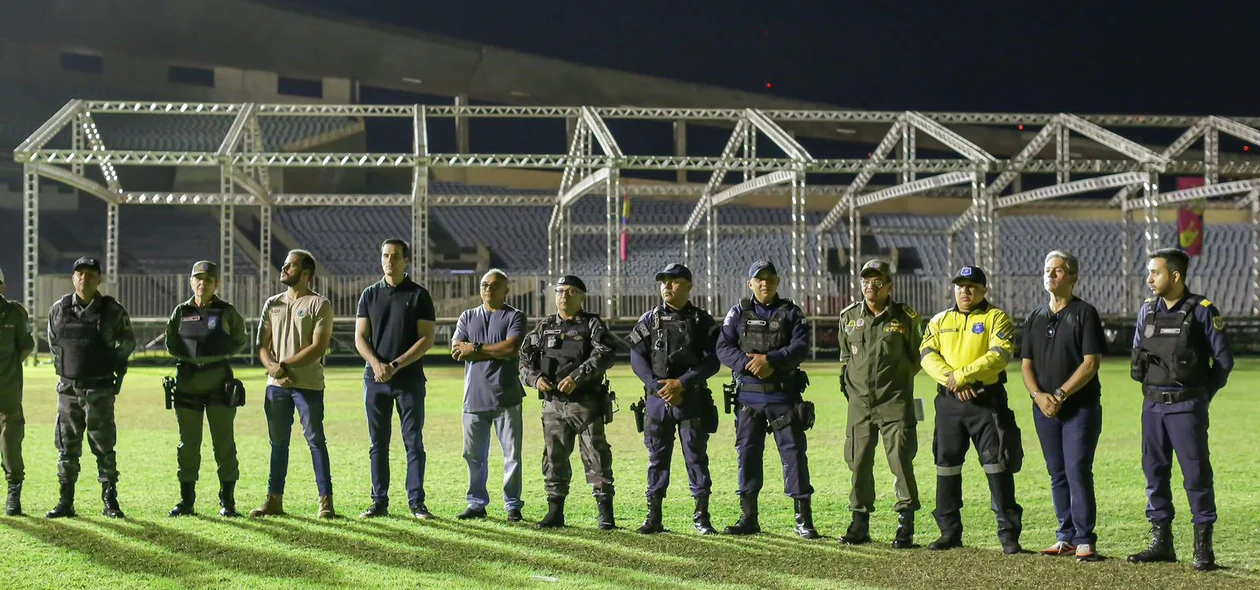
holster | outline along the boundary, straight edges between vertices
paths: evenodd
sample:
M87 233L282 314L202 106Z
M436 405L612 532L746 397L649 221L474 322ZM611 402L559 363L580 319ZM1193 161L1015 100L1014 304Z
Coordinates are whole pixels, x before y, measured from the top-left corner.
M769 422L771 429L776 431L790 426L795 425L803 431L811 429L814 424L815 418L815 408L813 402L805 401L800 401L789 412Z
M173 405L176 386L176 382L174 378L170 376L164 376L162 379L164 394L165 409L169 410L173 409Z
M609 381L605 380L600 386L599 397L601 405L604 424L611 424L615 413L620 410L617 404L615 391L611 390Z
M1131 361L1131 378L1136 381L1141 382L1145 380L1148 371L1150 360L1150 356L1148 352L1140 348L1132 350Z
M739 405L737 400L738 392L738 377L733 374L731 382L722 385L725 413L730 414L737 410Z
M645 399L641 398L637 403L632 403L629 407L634 416L637 432L643 433L645 428L645 420L646 410Z

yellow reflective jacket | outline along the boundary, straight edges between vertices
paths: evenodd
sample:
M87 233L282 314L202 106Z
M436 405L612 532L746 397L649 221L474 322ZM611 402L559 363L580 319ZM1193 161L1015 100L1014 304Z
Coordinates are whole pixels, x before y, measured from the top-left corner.
M985 300L969 313L962 313L955 307L939 313L929 321L920 348L923 370L934 380L942 385L947 384L951 372L957 384L991 385L999 382L1012 355L1014 328L1008 314Z

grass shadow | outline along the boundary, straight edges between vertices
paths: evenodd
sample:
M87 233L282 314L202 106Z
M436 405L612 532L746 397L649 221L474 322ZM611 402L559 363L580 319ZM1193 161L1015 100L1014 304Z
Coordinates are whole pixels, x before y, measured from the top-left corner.
M98 566L122 574L139 574L169 578L188 578L204 572L205 568L200 564L176 556L125 545L94 530L85 522L54 522L29 519L0 519L3 524L48 545L79 556Z

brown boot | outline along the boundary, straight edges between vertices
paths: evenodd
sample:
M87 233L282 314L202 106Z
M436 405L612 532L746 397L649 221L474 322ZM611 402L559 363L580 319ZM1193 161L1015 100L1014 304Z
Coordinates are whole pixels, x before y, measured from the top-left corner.
M271 515L281 515L285 514L283 508L283 496L278 494L268 494L266 500L257 508L249 512L249 517L259 517Z
M317 518L326 519L336 518L336 516L333 505L333 496L319 496L319 509L317 514Z

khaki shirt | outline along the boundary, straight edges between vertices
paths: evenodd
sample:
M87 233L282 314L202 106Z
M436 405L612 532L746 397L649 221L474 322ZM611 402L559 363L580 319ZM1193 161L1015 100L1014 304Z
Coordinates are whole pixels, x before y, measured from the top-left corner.
M287 291L273 296L266 301L262 309L258 333L257 348L267 347L275 358L280 361L291 357L314 342L317 334L331 334L333 326L333 311L330 303L325 297L314 292L291 301ZM305 365L289 367L289 387L299 389L324 390L323 357L317 361ZM268 385L280 385L277 381L269 377Z
M8 300L0 295L0 395L20 395L23 383L22 367L19 360L24 352L34 349L33 329L25 308L17 302Z
M844 390L849 398L851 423L854 418L876 415L882 421L913 420L912 406L914 375L920 371L920 349L923 327L922 319L909 305L889 300L888 308L876 316L861 298L841 312L839 335L840 360L844 368L842 375Z

